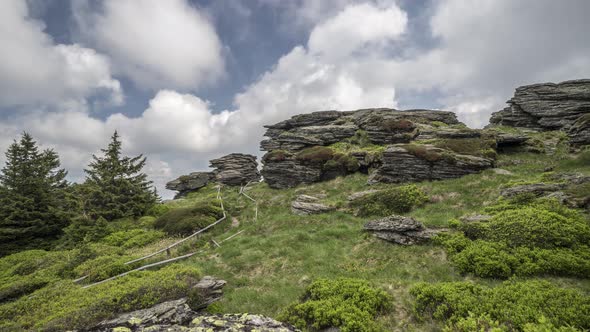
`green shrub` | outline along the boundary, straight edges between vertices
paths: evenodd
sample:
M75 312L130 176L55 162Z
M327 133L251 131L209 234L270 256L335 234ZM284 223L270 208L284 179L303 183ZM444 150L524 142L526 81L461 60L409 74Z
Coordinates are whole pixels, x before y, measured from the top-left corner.
M323 170L328 171L340 171L344 173L352 173L357 172L360 166L357 159L351 155L340 153L335 153L332 159L325 162L323 166Z
M147 215L149 216L158 217L169 211L171 209L170 206L160 203L154 205L147 211Z
M83 263L75 269L75 273L79 276L83 276L88 275L88 280L92 282L96 281L100 281L108 278L131 270L133 266L124 264L126 262L133 259L127 256L122 256L110 255L108 256L101 256L87 261Z
M122 231L116 232L109 235L102 240L103 243L113 246L115 246L127 249L130 248L141 247L160 239L166 235L162 231L141 229L132 229L134 230Z
M317 330L332 327L338 327L342 332L353 331L375 331L381 329L375 322L375 317L389 307L391 302L390 296L384 291L371 287L370 283L364 280L342 278L334 280L320 279L312 283L307 289L300 302L292 303L280 314L279 319L290 323L299 328Z
M62 246L68 248L76 247L84 243L98 241L109 233L108 223L104 218L100 217L95 220L89 217L83 216L78 216L72 220L71 224L64 229L64 235L62 238Z
M327 147L321 146L314 146L302 150L296 154L296 159L302 163L318 165L322 165L333 158L334 154L333 150Z
M351 206L357 210L358 215L363 216L386 216L397 213L398 214L410 212L415 207L419 206L427 202L428 198L424 192L415 185L412 184L393 188L364 196L351 202Z
M468 316L460 318L456 322L448 324L444 327L443 332L508 332L509 330L506 325L501 325L498 321L491 319L488 314L484 314L477 316L470 312Z
M363 130L356 130L355 135L345 140L347 142L353 145L356 145L362 147L372 146L372 144L369 137L367 132Z
M150 307L161 302L183 297L188 291L199 279L200 275L199 271L194 268L174 264L155 271L144 271L134 272L124 277L86 289L67 281L61 281L37 291L30 297L24 297L12 302L0 305L0 326L10 326L13 330L58 331L86 329L105 319L109 319L121 313Z
M567 247L572 247L580 243L588 243L590 240L590 226L587 220L583 218L568 218L552 211L526 206L519 209L504 211L497 214L487 223L487 230L480 238L495 241L503 241L512 246L522 246L546 248Z
M456 282L432 284L423 283L415 285L409 292L415 297L414 311L419 317L424 318L432 317L438 320L446 321L449 328L458 324L474 324L467 321L471 317L485 317L487 321L499 326L504 325L510 330L521 330L530 323L536 323L541 316L545 316L549 323L558 328L565 326L571 326L581 329L590 329L590 296L573 289L560 288L546 281L529 280L531 281L508 281L492 288L468 282Z
M222 211L217 200L212 200L208 201L202 201L197 203L191 207L172 209L161 216L155 221L154 226L155 228L160 229L170 235L188 235L211 224L222 216Z

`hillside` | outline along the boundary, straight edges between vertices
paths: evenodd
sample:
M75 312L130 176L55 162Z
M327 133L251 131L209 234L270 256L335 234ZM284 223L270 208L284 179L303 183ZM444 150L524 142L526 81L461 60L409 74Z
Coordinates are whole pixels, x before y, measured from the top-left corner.
M577 331L590 329L590 160L586 104L566 105L569 120L535 129L532 124L547 124L543 117L564 117L562 113L531 115L520 104L521 88L510 104L522 111L523 127L504 110L492 118L495 126L482 130L467 129L452 113L435 111L362 110L354 112L322 112L302 115L268 127L261 181L253 159L239 153L212 161L216 171L192 173L168 184L180 193L177 199L158 204L145 217L120 219L96 228L102 235L68 250L28 250L0 258L0 330L97 330L136 331L149 325L168 326L188 325L193 331L290 331L296 326L306 331L330 331L332 325L344 331ZM163 315L151 321L127 317L109 325L96 325L127 312L186 297L193 313L178 321ZM382 228L365 230L368 221L385 222L392 239L412 240L408 246L377 238ZM205 231L177 246L141 261L123 264L161 250L199 229ZM98 282L143 266L184 255L188 257L131 273L94 286ZM400 230L408 225L382 219L393 215L411 218L421 226ZM571 111L578 105L583 111Z

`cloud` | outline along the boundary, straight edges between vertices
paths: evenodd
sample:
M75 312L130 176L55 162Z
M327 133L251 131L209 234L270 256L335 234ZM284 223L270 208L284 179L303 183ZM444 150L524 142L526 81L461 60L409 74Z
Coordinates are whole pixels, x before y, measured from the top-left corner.
M0 38L3 50L0 54L0 107L63 105L73 104L86 105L88 97L99 96L106 97L108 104L122 104L123 98L120 83L111 76L109 59L93 50L76 44L70 45L54 44L50 36L44 32L44 24L40 21L30 18L26 2L15 0L0 1Z
M153 89L170 88L193 90L202 85L213 83L225 74L222 53L222 45L210 20L197 9L185 0L143 0L139 1L123 0L106 0L99 2L80 0L73 2L74 16L78 26L81 41L107 54L112 58L117 72L131 79L140 87Z

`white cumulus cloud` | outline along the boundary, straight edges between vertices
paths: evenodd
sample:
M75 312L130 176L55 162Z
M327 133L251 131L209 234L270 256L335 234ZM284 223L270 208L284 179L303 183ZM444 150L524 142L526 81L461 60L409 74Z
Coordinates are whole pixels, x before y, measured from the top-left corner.
M0 40L2 44L2 52L0 52L0 107L23 106L69 105L74 104L86 106L88 97L105 95L107 103L120 104L123 100L122 90L119 82L112 77L109 59L93 50L75 44L69 45L55 44L50 36L44 32L44 23L29 17L29 10L25 1L13 0L0 1Z
M73 9L80 35L82 41L107 54L112 58L117 72L128 77L141 87L154 89L173 88L193 90L201 85L214 82L224 74L224 66L222 54L222 45L210 20L195 7L184 0L104 0L99 2L80 0L74 2Z

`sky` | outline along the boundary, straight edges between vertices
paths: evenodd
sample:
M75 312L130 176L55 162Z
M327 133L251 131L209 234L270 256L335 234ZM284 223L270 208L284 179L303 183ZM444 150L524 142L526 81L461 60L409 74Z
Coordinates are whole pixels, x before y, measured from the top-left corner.
M386 107L399 109L426 108L453 111L467 125L478 128L487 125L491 113L503 108L517 86L590 77L590 0L518 0L171 0L1 0L0 7L0 148L3 152L24 131L31 133L42 147L56 150L72 181L82 181L91 155L106 146L115 129L122 136L124 153L130 155L144 154L148 160L145 170L165 199L175 194L164 189L165 182L192 171L207 170L208 160L236 151L260 156L259 143L264 133L263 125L276 123L297 114L323 110L352 110L361 108ZM0 165L5 163L4 155L0 155Z

